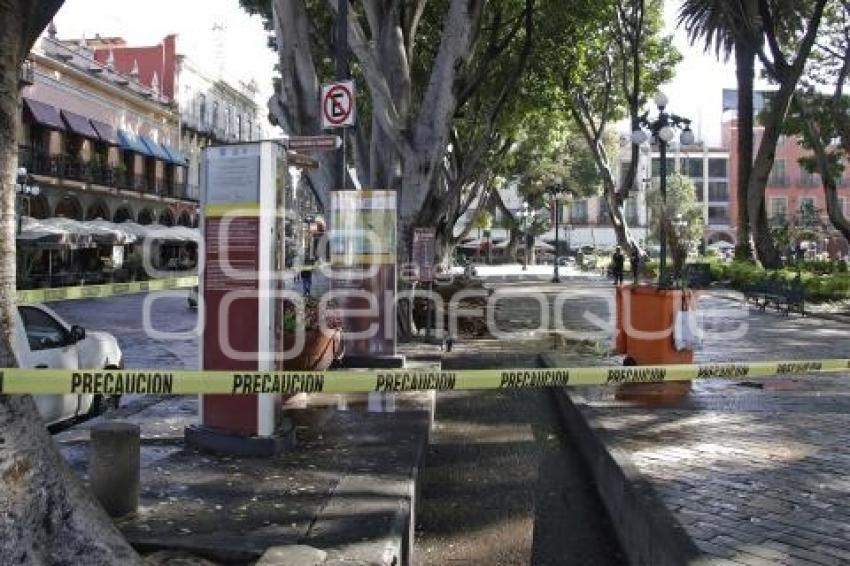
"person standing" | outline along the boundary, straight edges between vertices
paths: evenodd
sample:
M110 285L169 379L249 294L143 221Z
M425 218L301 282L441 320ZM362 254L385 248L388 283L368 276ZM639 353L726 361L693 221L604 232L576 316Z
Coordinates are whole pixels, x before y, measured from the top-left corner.
M312 276L313 272L314 262L312 258L307 258L302 268L301 273L301 280L303 292L304 296L311 296Z
M612 271L615 285L620 285L623 281L624 265L625 257L620 247L617 245L612 260Z
M638 284L640 269L640 263L641 259L639 247L635 246L634 247L631 253L631 267L633 278L634 284L637 285Z

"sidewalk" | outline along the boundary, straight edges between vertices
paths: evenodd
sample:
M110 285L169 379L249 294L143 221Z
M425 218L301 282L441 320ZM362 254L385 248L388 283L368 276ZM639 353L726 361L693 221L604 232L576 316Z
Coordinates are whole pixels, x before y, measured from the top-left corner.
M140 507L136 516L117 521L118 528L139 551L149 553L164 549L179 550L219 562L252 563L271 547L289 546L288 555L294 554L291 545L303 545L327 553L323 564L359 563L380 564L405 563L412 543L412 519L416 477L427 442L433 408L432 393L393 395L312 395L307 405L289 413L299 427L297 446L272 459L236 458L200 453L183 445L183 427L196 421L197 397L173 397L150 404L130 415L126 409L120 419L140 425L142 438ZM97 419L63 432L54 437L71 466L86 479L88 460L88 429Z
M649 407L617 401L611 387L573 388L557 391L564 418L595 478L625 550L634 563L672 565L695 563L754 565L783 564L845 564L850 562L850 481L847 476L850 454L850 372L845 374L738 380L698 380L689 396L673 405ZM709 293L699 304L712 313L709 338L695 356L697 362L848 357L848 325L838 322L747 311ZM570 360L558 354L543 355L545 366L565 366ZM747 325L747 332L732 339L727 335L743 320Z

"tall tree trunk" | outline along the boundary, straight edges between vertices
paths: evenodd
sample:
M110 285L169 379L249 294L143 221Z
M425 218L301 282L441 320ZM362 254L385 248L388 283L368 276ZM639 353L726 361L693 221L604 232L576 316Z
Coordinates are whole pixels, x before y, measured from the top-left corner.
M90 564L94 565L141 564L141 561L61 457L30 396L0 396L0 564ZM16 131L19 111L18 68L37 36L61 5L60 1L0 0L0 121L0 367L16 367L17 363L13 348L16 315L15 292L15 180L17 165Z
M814 5L812 14L805 33L795 50L795 59L790 63L781 51L774 23L765 21L771 16L769 4L763 1L759 3L767 42L773 57L772 61L761 50L758 54L771 76L779 85L779 89L771 95L763 136L754 162L747 189L748 212L758 258L765 267L773 269L781 267L781 255L771 235L765 205L765 191L769 175L775 159L775 152L783 122L786 117L798 83L811 53L825 8L827 0L817 0Z
M740 41L735 48L737 85L738 89L738 109L737 118L738 126L737 147L738 153L736 197L738 210L737 219L737 243L735 251L736 259L745 260L751 260L753 255L748 207L747 189L752 168L753 160L754 136L754 119L753 100L755 52L750 46L748 42Z
M795 99L794 104L801 118L804 133L813 150L817 169L821 177L824 191L827 213L831 224L850 242L850 223L843 213L837 190L837 181L830 166L830 162L826 147L823 140L823 136L805 108L805 101Z

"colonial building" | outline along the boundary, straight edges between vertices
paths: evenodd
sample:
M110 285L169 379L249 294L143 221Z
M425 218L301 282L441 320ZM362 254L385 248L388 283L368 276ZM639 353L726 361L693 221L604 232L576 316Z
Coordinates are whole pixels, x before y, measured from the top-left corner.
M52 25L47 34L31 52L21 71L22 100L21 121L18 137L20 163L41 189L39 195L27 197L24 213L36 218L63 217L79 220L103 219L118 222L130 220L143 224L192 225L197 222L197 196L189 194L187 184L187 161L180 149L180 119L176 107L156 90L140 81L137 73L124 73L116 68L114 59L99 61L85 42L61 42Z
M135 74L142 83L180 110L180 148L188 161L188 191L196 196L200 182L200 160L202 148L210 144L255 141L264 138L265 132L256 99L257 85L253 82L234 85L206 71L186 54L179 52L176 35L167 35L158 45L142 46L129 46L124 39L117 37L96 37L87 41L99 62L114 61L114 66L121 72Z
M776 156L766 188L765 201L768 218L774 222L795 221L801 210L812 210L819 214L822 224L827 227L825 241L816 242L819 248L836 251L837 255L846 256L849 248L847 242L831 229L827 214L824 192L820 176L808 173L800 164L800 159L812 155L801 146L799 138L792 136L781 136L776 148ZM738 180L737 171L739 158L737 148L739 129L737 118L737 90L727 88L723 93L723 109L730 112L725 115L723 126L723 141L730 154L730 216L733 229L737 223L737 192ZM845 216L850 215L850 171L845 167L843 177L839 182L838 192L840 206ZM754 98L754 108L757 117L771 94L766 91L756 91ZM764 128L757 125L754 129L754 145L757 152Z

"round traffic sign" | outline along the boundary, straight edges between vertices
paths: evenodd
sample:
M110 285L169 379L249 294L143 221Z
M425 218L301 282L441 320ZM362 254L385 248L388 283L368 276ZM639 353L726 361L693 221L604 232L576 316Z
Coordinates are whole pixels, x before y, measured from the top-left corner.
M346 123L351 116L353 108L353 99L352 94L345 84L336 84L327 90L323 103L323 111L326 121L333 126L338 126Z

